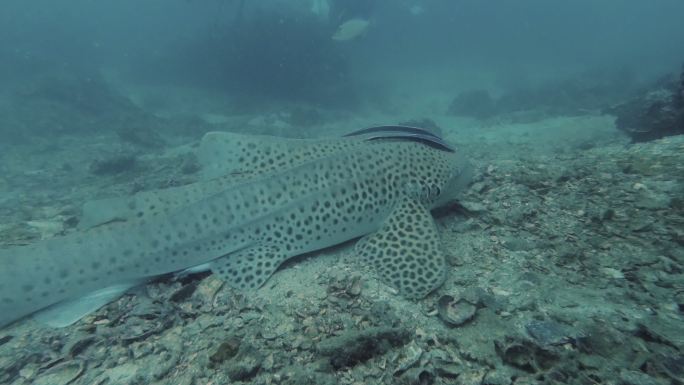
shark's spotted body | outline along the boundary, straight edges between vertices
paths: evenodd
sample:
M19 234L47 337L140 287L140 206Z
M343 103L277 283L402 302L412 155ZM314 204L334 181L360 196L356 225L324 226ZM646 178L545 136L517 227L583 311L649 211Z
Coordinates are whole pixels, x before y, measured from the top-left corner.
M444 278L444 258L429 210L451 199L468 179L467 164L458 153L443 150L410 140L393 139L368 141L362 137L322 140L297 140L210 132L202 141L198 155L203 164L205 181L173 189L142 193L130 198L99 201L84 206L83 231L29 246L0 250L0 326L57 303L72 300L97 290L106 300L124 289L154 276L210 263L211 270L235 288L258 288L288 258L369 234L356 247L363 259L377 267L380 275L409 298L420 298L439 286ZM111 293L102 288L118 288Z

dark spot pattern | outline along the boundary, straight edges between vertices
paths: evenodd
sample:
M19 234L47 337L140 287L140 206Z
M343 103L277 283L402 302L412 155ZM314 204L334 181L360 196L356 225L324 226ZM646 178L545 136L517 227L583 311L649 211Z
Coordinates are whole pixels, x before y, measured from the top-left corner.
M360 243L359 249L363 259L375 266L383 277L409 298L419 298L435 288L443 278L443 259L437 234L428 211L447 190L456 169L454 155L414 142L379 140L370 142L354 139L303 141L279 140L262 143L259 137L244 137L233 145L236 164L225 170L229 175L190 185L154 192L144 192L117 202L110 200L102 203L127 210L127 223L116 227L98 226L79 235L37 245L34 250L54 263L42 263L27 269L28 280L1 275L0 283L19 294L15 296L3 296L1 303L13 304L0 309L14 309L16 303L29 302L36 308L116 283L122 279L169 272L216 259L211 268L230 284L245 290L261 286L285 260L296 255L330 246L366 234L372 234ZM22 288L27 282L36 287ZM31 255L30 248L21 253Z
M243 290L250 289L255 289L261 286L273 273L282 262L287 258L277 247L269 246L257 246L234 253L215 262L212 269L219 277L227 282L232 286Z
M217 261L213 269L231 285L240 289L256 288L263 284L282 262L295 255L329 246L377 230L392 210L397 213L414 212L405 218L390 218L388 225L396 227L396 231L386 233L387 238L370 241L368 246L381 249L381 258L373 264L388 281L399 288L406 297L421 298L440 284L444 275L443 256L439 249L439 240L427 208L438 198L453 169L447 154L416 143L358 142L337 141L309 148L298 157L296 151L283 161L301 158L301 166L295 162L289 163L290 172L281 172L268 183L260 183L254 194L249 194L253 199L234 199L227 209L234 214L239 222L262 216L266 220L245 227L247 236L252 246ZM426 250L435 251L434 257L426 254ZM244 157L256 155L244 153ZM320 159L315 162L306 159Z
M406 197L399 202L381 229L361 240L356 247L357 252L365 262L375 267L385 281L397 288L404 297L415 299L422 298L441 285L445 277L445 259L441 250L438 232L428 210L413 199Z

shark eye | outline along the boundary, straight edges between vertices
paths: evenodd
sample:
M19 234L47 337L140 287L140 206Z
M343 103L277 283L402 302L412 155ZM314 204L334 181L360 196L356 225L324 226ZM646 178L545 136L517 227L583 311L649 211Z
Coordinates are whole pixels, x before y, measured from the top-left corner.
M441 188L436 184L431 184L428 188L428 193L429 197L433 199L440 196L441 194Z
M434 184L432 191L432 195L436 197L441 195L441 190L439 186L435 185Z

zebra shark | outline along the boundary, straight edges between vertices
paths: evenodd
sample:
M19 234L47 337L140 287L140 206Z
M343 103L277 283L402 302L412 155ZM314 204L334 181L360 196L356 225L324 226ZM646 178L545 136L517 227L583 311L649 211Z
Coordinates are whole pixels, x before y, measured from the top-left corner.
M354 250L363 261L376 268L379 276L407 298L420 299L439 287L446 277L445 258L430 210L453 200L469 181L471 168L463 155L434 134L394 126L356 132L342 138L318 139L292 139L221 132L206 133L196 152L202 166L200 181L186 186L139 193L130 197L106 199L84 204L80 231L30 245L0 249L0 328L33 313L52 326L66 326L123 294L128 289L161 275L207 265L210 270L232 287L243 290L257 289L289 258L361 237Z

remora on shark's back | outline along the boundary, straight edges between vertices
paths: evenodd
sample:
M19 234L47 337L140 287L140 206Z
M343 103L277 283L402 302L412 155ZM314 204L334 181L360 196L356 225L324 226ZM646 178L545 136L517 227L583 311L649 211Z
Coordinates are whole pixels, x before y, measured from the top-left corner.
M85 205L82 223L88 228L76 233L26 246L0 250L0 327L42 309L63 306L78 313L64 318L50 313L54 325L64 325L114 299L128 288L155 276L209 263L211 270L230 285L241 289L258 288L286 259L366 235L356 246L356 251L363 260L377 268L381 277L409 298L421 298L440 285L445 277L445 263L437 231L429 210L453 199L469 180L469 166L466 160L438 137L411 129L402 137L402 126L360 132L346 138L303 140L209 132L201 141L198 156L203 165L203 180L190 185L138 194L132 197L102 200Z

